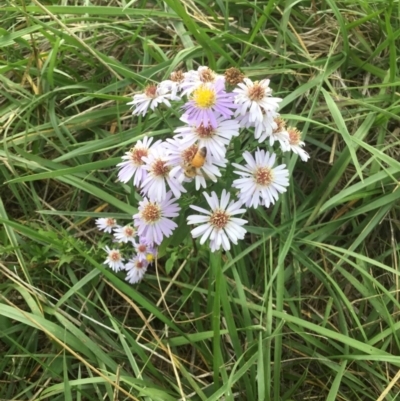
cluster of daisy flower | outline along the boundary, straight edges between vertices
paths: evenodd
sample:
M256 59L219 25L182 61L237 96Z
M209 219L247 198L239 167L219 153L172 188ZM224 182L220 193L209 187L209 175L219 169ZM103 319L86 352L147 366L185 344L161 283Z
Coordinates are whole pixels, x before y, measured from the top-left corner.
M104 248L107 253L107 257L104 263L108 265L113 271L118 272L122 270L127 271L126 280L132 284L139 282L146 272L148 265L152 263L156 256L156 248L146 238L138 236L138 232L132 225L120 226L114 218L100 218L96 220L96 225L98 229L108 233L113 233L114 241L120 243L120 247L111 249L107 246ZM133 247L135 253L126 263L123 254L123 243L128 248L128 252L131 252Z
M207 187L210 182L223 182L221 169L227 168L231 140L249 138L246 132L249 128L261 147L272 147L277 143L282 152L294 152L305 162L310 157L303 148L304 144L301 140L301 134L295 127L288 127L278 113L280 98L272 96L269 79L253 82L236 69L230 68L221 76L203 65L194 71L172 73L170 79L146 87L143 93L134 95L130 104L133 108L133 115L145 116L149 110L155 111L159 106L170 108L172 102L181 102L180 121L184 124L175 129L175 135L170 138L153 142L153 138L145 137L137 142L122 158L118 174L119 180L124 183L131 182L140 190L143 200L139 202L138 213L133 216L133 227L129 226L140 238L139 243L132 239L137 255L124 265L120 250L106 248L108 255L106 262L113 270L124 269L131 271L141 262L147 269L148 257L138 256L137 243L144 244L152 249L147 254L153 256L164 237L169 237L178 226L172 219L178 216L181 209L177 201L187 190L188 183L194 181L196 190ZM215 191L202 193L211 210L194 205L189 206L199 214L187 216L188 225L197 225L191 232L193 238L200 237L200 245L208 241L212 252L220 249L229 250L231 242L235 244L244 238L246 231L244 227L247 221L237 216L246 212L246 208L268 207L276 202L289 184L289 172L284 164L275 166L277 155L271 151L258 148L253 152L243 151L244 165L233 163L234 173L239 177L221 191L220 197ZM128 242L124 232L125 227L111 226L102 219L97 219L99 229L114 231L115 240ZM138 275L128 274L130 282L134 282Z

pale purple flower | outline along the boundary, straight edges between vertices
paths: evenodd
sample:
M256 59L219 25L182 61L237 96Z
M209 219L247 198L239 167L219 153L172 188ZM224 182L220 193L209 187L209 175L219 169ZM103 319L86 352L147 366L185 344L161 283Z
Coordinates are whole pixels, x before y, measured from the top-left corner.
M191 124L198 126L202 124L205 126L211 125L213 127L217 127L217 118L221 116L229 118L233 115L233 111L236 107L234 103L232 93L225 91L225 80L221 78L212 83L210 82L203 83L191 92L189 101L183 106L184 112L183 119Z
M108 265L114 272L117 272L124 268L124 264L123 262L124 260L119 250L117 249L111 249L107 246L106 245L104 249L107 253L107 257L105 261L103 263Z
M257 208L259 204L268 207L278 199L280 193L286 192L286 188L289 184L289 172L284 164L278 166L273 168L277 155L257 149L255 153L255 158L247 151L242 154L247 163L245 166L236 163L232 163L238 170L233 172L243 177L235 180L234 179L232 186L240 190L239 196L239 200L247 206Z
M171 98L171 93L166 89L153 84L146 87L143 93L135 94L132 101L126 104L134 106L133 115L140 115L144 116L150 108L153 111L159 104L163 104L168 107L172 107L169 101Z
M149 156L149 152L160 144L161 140L156 141L152 146L151 144L154 138L149 138L145 136L142 141L138 140L133 148L131 148L121 159L126 160L116 165L120 167L118 174L119 181L126 183L133 177L133 184L138 187L147 176L147 171L144 167L144 162L141 158Z
M157 249L153 246L151 242L148 241L145 237L141 237L138 242L138 243L135 244L135 250L137 254L138 259L141 260L145 260L149 263L153 263L152 262L156 257L157 253Z
M144 167L149 173L142 183L142 194L146 195L151 201L161 202L165 199L167 190L166 183L168 185L176 198L180 197L182 192L186 192L186 191L180 182L175 178L170 176L171 165L168 165L169 157L165 143L163 146L159 146L150 153L148 157L143 157L144 162L146 163Z
M114 229L114 238L115 238L117 242L121 242L126 243L130 242L135 245L135 236L137 235L136 230L132 226L128 225L125 226L119 226L115 228Z
M213 156L216 160L225 158L226 150L233 136L239 136L239 125L236 120L228 119L221 116L216 119L217 124L216 127L209 125L199 124L201 125L193 125L191 124L175 129L176 135L174 136L181 139L182 146L187 147L197 143L199 147L207 147L207 154ZM182 117L181 120L185 120Z
M111 233L114 228L118 226L116 220L113 218L97 218L95 222L96 225L99 230L109 233Z
M226 251L230 249L230 242L237 244L238 241L244 238L246 231L242 226L248 222L246 220L232 216L243 213L247 210L241 208L242 203L231 201L229 204L230 194L224 189L223 189L220 201L215 192L212 192L210 197L205 191L203 193L211 209L211 211L190 204L191 208L203 214L204 215L194 215L188 216L187 220L188 224L202 224L191 231L193 238L201 237L200 244L204 244L207 239L210 238L210 248L212 252L218 250L222 247Z
M125 266L125 270L127 270L127 275L125 279L127 281L131 284L135 284L141 281L144 275L145 274L149 263L145 260L139 259L138 256L133 256L128 262Z
M206 178L207 178L214 182L217 182L217 177L222 177L218 167L226 167L227 160L224 158L217 160L210 155L208 155L207 148L203 166L192 169L192 161L200 148L198 145L194 144L188 147L183 145L183 141L175 136L176 137L167 139L167 143L169 156L169 161L166 163L171 166L170 175L179 182L189 182L195 179L196 189L197 191L201 186L206 187Z
M243 82L238 84L238 87L232 91L236 94L234 102L238 105L234 116L243 116L249 113L249 121L261 123L263 119L263 114L271 111L276 112L279 107L279 102L283 100L280 98L271 97L272 90L269 86L270 79L253 82L248 78L244 78Z
M169 237L177 226L176 223L169 219L178 216L179 214L180 207L175 203L176 199L172 198L172 193L169 191L163 201L159 202L152 202L145 198L139 204L138 213L133 216L134 220L134 225L137 227L139 236L145 238L149 244L161 244L164 236Z

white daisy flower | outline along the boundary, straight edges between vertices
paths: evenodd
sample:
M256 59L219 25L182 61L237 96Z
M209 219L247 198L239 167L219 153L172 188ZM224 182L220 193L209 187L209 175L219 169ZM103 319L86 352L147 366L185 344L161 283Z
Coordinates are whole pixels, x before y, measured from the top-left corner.
M167 143L169 156L169 161L166 163L171 166L170 176L176 178L180 183L189 182L195 179L196 189L197 191L201 186L206 189L206 178L207 178L214 182L217 182L217 177L221 177L221 174L219 170L220 167L226 167L227 161L225 158L218 160L208 155L207 148L205 151L203 164L196 166L193 165L193 161L201 147L196 144L186 147L182 140L176 136L173 138L167 139Z
M244 167L233 162L232 165L240 170L233 172L243 177L233 181L232 186L240 190L239 197L240 201L248 207L252 207L257 208L259 204L268 207L278 199L280 193L286 192L286 188L289 184L289 172L284 164L272 168L276 159L276 155L258 149L255 153L255 158L247 151L242 154L247 163Z
M263 113L263 118L261 123L255 123L255 129L254 133L255 139L257 139L259 143L263 143L267 138L270 138L270 142L270 146L273 146L274 140L271 141L271 137L274 131L277 127L275 120L279 115L276 111L268 111Z
M146 163L144 167L149 173L142 183L142 194L146 195L152 202L160 202L165 199L167 190L166 185L167 183L176 198L180 197L182 192L186 192L186 191L180 182L175 178L170 176L171 167L168 163L169 161L169 157L166 146L158 146L147 157L143 157L143 161Z
M103 263L108 265L114 272L117 272L124 268L124 265L122 256L119 250L117 249L111 249L107 246L106 245L104 249L107 253L107 257L105 261Z
M161 244L164 236L169 237L177 226L177 224L168 218L176 217L179 215L180 207L175 203L176 199L172 198L172 193L169 191L166 195L165 199L161 202L152 202L145 198L139 204L138 213L133 216L134 220L134 225L137 227L139 236L145 238L148 242L148 244Z
M124 226L119 226L115 228L114 229L114 238L115 238L117 242L121 242L126 243L131 242L134 246L135 242L136 231L132 226L128 225Z
M135 284L141 281L144 275L145 274L149 263L145 260L142 260L137 257L139 256L135 256L131 258L125 266L125 270L129 271L128 272L126 277L126 281L127 281L131 284Z
M217 124L215 128L210 125L210 124L206 126L202 124L198 125L189 125L177 128L174 132L178 134L174 136L182 139L182 146L188 147L196 143L201 147L207 147L207 155L212 155L216 160L225 158L226 149L232 138L239 135L239 123L234 119L227 119L223 117L217 117ZM188 121L183 118L180 119L188 124Z
M110 233L111 233L114 228L117 227L118 227L116 220L113 218L99 218L95 220L95 223L98 229L105 232Z
M141 157L147 157L152 149L158 146L161 142L161 140L156 141L152 146L151 144L154 138L149 138L145 136L142 141L138 140L133 148L131 148L121 159L126 160L116 165L120 168L118 173L118 177L121 182L126 183L133 177L133 183L136 187L140 187L141 183L147 176L147 171L144 167L144 162Z
M289 142L289 134L286 129L286 125L285 121L281 118L280 117L276 117L275 119L274 117L274 127L272 133L268 135L270 147L271 146L272 147L276 141L278 141L282 150L285 151L285 149L287 149ZM261 142L260 139L259 142Z
M171 72L170 79L159 82L159 87L166 90L171 93L171 100L180 100L178 93L182 91L182 84L184 83L185 77L183 72L179 70L172 73Z
M172 107L169 101L171 98L171 93L165 88L153 84L149 84L145 89L143 93L135 94L132 101L127 103L127 105L131 105L135 108L132 113L134 115L140 115L145 116L149 108L153 111L159 104L163 104L168 107Z
M220 201L215 192L212 192L210 197L205 191L203 193L211 209L211 211L192 205L189 207L205 215L194 215L188 216L187 220L188 224L202 224L191 231L193 238L201 237L200 244L204 244L207 239L210 238L210 248L212 252L218 250L222 247L226 251L230 249L230 241L237 245L238 240L244 238L246 231L242 226L247 223L247 220L237 218L232 216L243 213L247 210L241 208L242 203L231 201L229 204L230 194L224 189L223 189Z
M287 151L291 150L295 153L298 154L302 161L307 161L310 157L308 153L303 149L302 148L305 144L301 139L301 132L295 128L290 126L287 130L289 137L289 141L286 147L282 147L282 151Z
M238 84L238 88L234 88L233 92L236 93L235 102L238 105L234 116L236 116L249 114L249 121L261 123L263 119L263 113L271 111L277 111L279 107L279 102L283 100L280 98L271 97L272 90L269 86L270 80L266 79L259 81L253 82L248 78L244 78L243 82Z

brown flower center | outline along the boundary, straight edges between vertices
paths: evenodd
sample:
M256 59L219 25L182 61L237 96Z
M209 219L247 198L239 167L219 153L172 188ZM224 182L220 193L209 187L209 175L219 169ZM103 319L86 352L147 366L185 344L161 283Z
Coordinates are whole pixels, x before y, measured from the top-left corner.
M135 165L143 165L144 163L142 159L143 156L147 157L148 155L148 149L139 147L137 148L136 149L135 147L130 150L130 158Z
M140 269L144 267L144 263L141 261L137 261L136 264L136 268Z
M144 208L141 213L141 216L143 220L144 220L146 224L152 224L160 220L161 216L161 209L157 204L149 202Z
M147 97L152 98L156 98L157 96L157 86L153 84L151 84L146 87L144 92Z
M259 101L263 99L265 95L265 89L257 82L255 82L253 86L249 88L248 93L250 100L255 101Z
M274 120L274 121L277 125L277 127L278 128L274 129L274 133L277 133L282 132L286 130L286 125L285 121L281 118L280 117L276 117Z
M138 252L143 253L147 250L147 246L144 244L139 244L139 246L137 248Z
M192 161L198 150L198 145L194 144L182 151L182 157L184 164L188 164Z
M116 224L116 220L113 218L107 218L106 222L107 226L110 226L111 227L115 225Z
M109 259L113 261L113 262L117 262L121 260L121 256L119 251L117 250L112 250L109 254Z
M216 131L215 130L212 126L208 125L209 126L205 126L202 124L200 124L200 126L196 128L196 132L199 137L202 138L210 138L214 136Z
M171 167L166 165L166 161L165 161L161 159L158 159L154 161L151 168L152 172L155 176L167 177L171 168Z
M127 228L126 226L124 230L125 236L129 237L133 237L134 236L136 232L132 227L128 226Z
M218 209L211 214L210 219L210 224L212 225L216 228L221 229L225 227L229 221L230 219L230 215L223 210L218 210Z
M259 185L263 186L267 186L271 184L273 180L273 170L268 167L258 167L254 174L255 182Z
M214 82L215 78L215 74L211 69L207 68L205 69L204 69L199 73L199 77L202 82Z

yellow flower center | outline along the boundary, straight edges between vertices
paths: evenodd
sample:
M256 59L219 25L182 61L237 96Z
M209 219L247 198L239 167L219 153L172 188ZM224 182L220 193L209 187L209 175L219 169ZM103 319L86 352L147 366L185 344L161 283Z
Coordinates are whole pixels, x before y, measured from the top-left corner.
M216 94L214 90L210 88L205 85L201 85L200 87L193 91L192 95L192 99L195 103L198 108L204 109L208 109L215 105L216 101Z
M154 255L150 253L149 252L146 256L146 260L150 263L152 263L154 259Z

